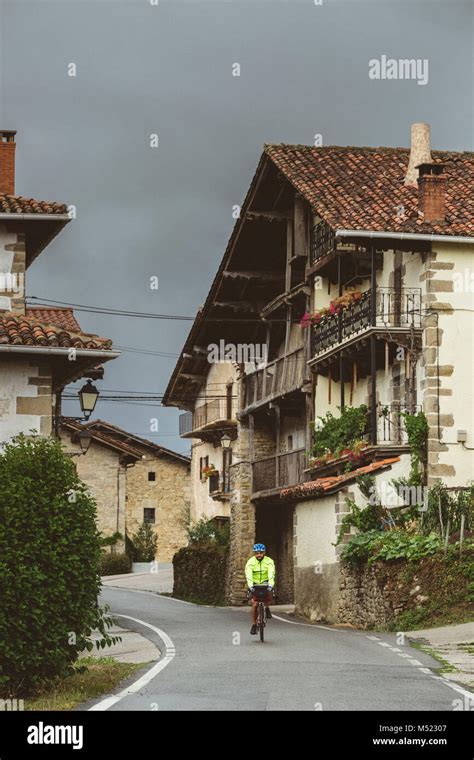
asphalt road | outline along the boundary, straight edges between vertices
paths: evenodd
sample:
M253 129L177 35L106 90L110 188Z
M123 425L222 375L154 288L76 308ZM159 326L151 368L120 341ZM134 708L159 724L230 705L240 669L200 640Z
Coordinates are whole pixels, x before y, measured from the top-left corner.
M429 656L409 646L397 644L395 634L383 634L343 629L334 629L299 623L286 615L268 622L265 644L249 634L250 623L248 610L199 606L148 593L104 587L102 597L120 617L116 621L123 627L138 631L158 645L162 653L159 663L153 667L154 676L147 682L149 668L137 672L125 686L129 686L144 676L136 693L128 694L115 701L104 702L104 698L84 705L81 709L138 710L339 710L411 710L416 711L453 710L453 701L463 697L431 671L440 665ZM131 617L160 629L159 633L123 616Z

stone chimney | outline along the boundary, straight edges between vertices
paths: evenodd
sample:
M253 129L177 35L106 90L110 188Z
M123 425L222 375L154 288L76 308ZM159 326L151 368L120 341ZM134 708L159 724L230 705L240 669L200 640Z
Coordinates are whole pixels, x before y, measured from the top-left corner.
M411 141L409 161L407 172L405 177L404 184L416 187L419 174L417 167L421 164L428 164L432 162L431 153L430 124L423 123L413 123L411 126Z
M423 163L418 166L419 174L418 182L419 194L419 209L422 213L425 222L432 223L441 223L445 222L446 190L446 175L443 174L443 164L429 163Z
M15 139L16 131L6 130L0 130L0 194L15 195L15 150L16 146Z

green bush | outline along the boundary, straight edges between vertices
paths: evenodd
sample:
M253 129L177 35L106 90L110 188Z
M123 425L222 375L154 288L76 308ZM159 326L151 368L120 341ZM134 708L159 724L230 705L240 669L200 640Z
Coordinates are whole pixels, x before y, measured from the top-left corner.
M380 540L374 544L372 556L369 559L369 563L380 560L406 559L410 561L417 561L435 553L441 549L442 545L440 538L435 533L425 536L394 530L382 534Z
M215 544L226 547L230 544L230 528L229 523L222 525L217 525L213 519L207 519L203 517L188 529L188 537L190 545L201 544Z
M339 407L340 415L337 419L330 411L323 417L318 417L321 421L322 425L319 429L314 428L314 441L312 449L312 456L317 457L329 452L337 456L344 448L348 448L362 437L367 427L367 405L362 405L358 407Z
M100 573L102 576L123 574L131 572L131 558L126 553L121 553L113 554L102 552L101 559L101 566Z
M6 696L25 695L44 682L69 674L79 652L94 647L89 635L97 627L103 635L97 646L113 643L115 638L108 635L106 630L112 623L96 603L100 589L100 537L97 530L95 503L78 477L72 459L64 455L59 443L52 439L20 435L7 444L0 455L0 694Z
M367 562L370 566L374 561L404 559L411 561L417 561L436 553L442 549L442 543L439 537L433 533L427 536L412 534L402 530L383 531L375 530L370 530L354 535L345 546L340 557L347 562Z
M143 522L137 532L132 537L131 542L131 550L133 561L138 562L152 562L155 558L157 548L158 538L153 529L149 523Z

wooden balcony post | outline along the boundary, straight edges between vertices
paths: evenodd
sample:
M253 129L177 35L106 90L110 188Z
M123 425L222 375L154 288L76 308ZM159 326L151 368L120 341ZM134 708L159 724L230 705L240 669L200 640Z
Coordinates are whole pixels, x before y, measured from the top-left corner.
M372 445L377 445L377 417L376 394L376 338L374 334L372 334L370 343L371 355L371 441Z
M371 326L376 326L376 255L375 246L373 243L371 246Z
M339 358L339 364L340 386L340 402L341 410L345 405L345 398L344 375L344 360L341 351Z
M276 429L275 442L276 450L275 473L275 487L278 487L280 479L279 477L280 471L280 461L279 457L280 449L280 424L281 420L280 411L280 407L277 403L275 406L275 419Z

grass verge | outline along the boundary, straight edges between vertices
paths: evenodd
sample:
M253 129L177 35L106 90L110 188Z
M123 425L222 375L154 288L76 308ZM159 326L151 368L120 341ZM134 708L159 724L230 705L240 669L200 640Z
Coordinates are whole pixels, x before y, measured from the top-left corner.
M144 667L145 663L127 663L117 662L112 657L97 658L89 657L80 659L80 665L88 667L85 673L76 673L64 679L55 685L39 690L36 694L25 700L25 711L66 711L71 710L90 699L95 698L114 690L119 683L138 669Z

